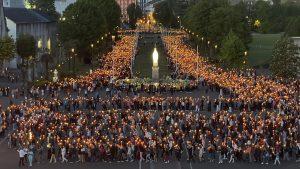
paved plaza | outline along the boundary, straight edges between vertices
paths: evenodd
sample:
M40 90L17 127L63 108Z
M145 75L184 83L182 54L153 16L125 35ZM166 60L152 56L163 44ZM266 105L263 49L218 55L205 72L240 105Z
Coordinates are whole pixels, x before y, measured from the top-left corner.
M143 0L0 0L0 169L30 168L35 169L300 169L300 61L299 57L300 33L300 1L288 0Z

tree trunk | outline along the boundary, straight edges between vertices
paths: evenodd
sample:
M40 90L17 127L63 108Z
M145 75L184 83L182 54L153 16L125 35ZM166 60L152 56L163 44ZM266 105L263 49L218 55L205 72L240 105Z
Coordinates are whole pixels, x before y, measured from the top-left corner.
M46 72L45 77L46 75L45 79L48 80L49 80L49 73L48 72L49 64L47 60L45 63Z

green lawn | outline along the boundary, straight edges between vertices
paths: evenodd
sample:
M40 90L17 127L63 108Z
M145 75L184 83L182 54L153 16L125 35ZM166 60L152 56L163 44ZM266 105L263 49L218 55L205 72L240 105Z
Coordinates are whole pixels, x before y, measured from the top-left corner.
M261 66L270 62L272 56L272 52L274 45L276 42L276 41L280 39L281 35L282 34L253 34L253 40L251 44L248 46L250 47L249 54L249 62L250 66Z

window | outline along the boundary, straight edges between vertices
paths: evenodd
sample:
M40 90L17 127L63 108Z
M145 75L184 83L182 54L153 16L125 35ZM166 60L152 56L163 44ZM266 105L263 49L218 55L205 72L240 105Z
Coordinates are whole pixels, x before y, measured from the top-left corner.
M39 39L38 42L38 47L40 50L43 46L42 43L42 39Z
M51 42L50 37L47 42L47 48L50 52L51 48Z

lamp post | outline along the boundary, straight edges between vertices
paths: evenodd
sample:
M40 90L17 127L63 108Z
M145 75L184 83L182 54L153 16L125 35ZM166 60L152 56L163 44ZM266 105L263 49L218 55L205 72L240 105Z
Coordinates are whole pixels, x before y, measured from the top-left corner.
M112 79L114 79L115 71L114 60L114 56L113 58L112 62L113 60L113 66L112 64L113 70L113 74ZM113 46L115 42L115 38L116 38L113 34L112 36Z
M201 37L201 44L203 52L204 56L206 52L206 48L204 44L204 37Z
M218 54L217 53L217 51L218 45L216 45L214 46L215 50L214 55Z
M245 57L243 63L244 68L245 68L246 62L246 58L248 54L248 51L245 51L244 54Z
M178 21L180 25L180 30L182 26L181 20L179 15L178 17Z
M209 51L209 57L211 57L210 42L208 39L207 43Z
M74 48L71 49L72 55L70 59L72 59L73 56L73 73L75 73L75 56L74 53L75 53L75 49ZM71 62L71 60L70 61L69 63ZM69 65L70 65L70 64Z
M197 58L196 56L197 62L196 61L197 65L197 69L196 73L197 81L198 83L199 76L198 78L199 68L199 48L197 44L197 51L196 49L197 53Z
M90 59L91 63L92 69L93 71L93 52L94 44L91 44L91 61Z

